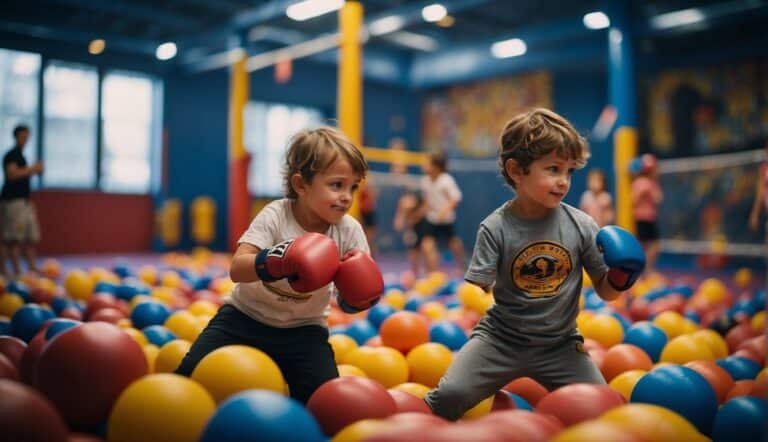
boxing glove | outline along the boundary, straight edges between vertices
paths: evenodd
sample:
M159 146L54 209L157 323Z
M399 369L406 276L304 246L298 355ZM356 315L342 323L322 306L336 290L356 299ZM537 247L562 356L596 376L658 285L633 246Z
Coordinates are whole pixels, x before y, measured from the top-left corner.
M304 293L316 290L330 283L336 274L339 267L338 248L332 239L322 234L316 233L308 233L293 239L285 241L272 247L261 250L256 256L254 265L256 272L261 280L268 283L287 278L292 288L297 292Z
M603 254L604 261L609 266L608 280L612 287L619 291L627 290L633 285L644 269L646 260L642 247L636 238L628 231L620 227L611 225L601 228L598 232L596 239L597 246Z
M384 290L383 278L376 262L366 253L360 250L355 249L348 252L342 259L335 277L333 281L338 291L337 300L340 308L347 313L354 313L368 309L377 303Z

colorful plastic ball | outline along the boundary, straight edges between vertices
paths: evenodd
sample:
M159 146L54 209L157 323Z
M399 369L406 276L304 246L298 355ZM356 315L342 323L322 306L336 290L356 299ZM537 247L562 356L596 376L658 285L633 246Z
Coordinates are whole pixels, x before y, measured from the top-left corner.
M577 383L561 387L544 396L536 405L535 410L538 413L550 414L556 417L567 426L575 425L581 422L597 418L609 409L625 404L626 400L622 395L606 385Z
M666 334L661 328L650 322L644 321L635 324L630 327L625 334L623 342L637 346L647 353L653 362L658 362L663 348L667 345L668 338Z
M95 283L93 279L86 273L81 270L73 270L68 272L64 280L64 289L71 298L79 300L87 300L92 295Z
M265 353L252 347L240 345L232 345L222 347L210 353L203 358L194 369L191 378L205 387L212 395L216 403L220 403L235 394L248 389L264 389L283 394L285 381L277 364Z
M429 323L427 319L419 314L407 311L402 311L394 314L387 318L382 324L379 331L382 341L385 346L391 347L397 349L405 354L413 348L429 341Z
M337 366L338 372L340 377L343 376L353 376L368 377L366 373L360 368L356 366L347 364L341 364Z
M387 347L374 347L364 346L351 351L347 356L345 360L347 364L353 365L363 370L368 377L379 382L387 389L408 381L409 373L409 367L405 357L395 349Z
M503 389L511 393L518 395L530 404L535 407L541 399L549 393L548 390L536 381L529 377L522 377L514 380L506 385Z
M350 323L347 327L345 333L356 341L359 345L363 345L368 340L377 335L377 330L367 319L360 319Z
M609 384L610 387L621 394L627 401L629 401L633 390L638 381L648 372L645 370L630 370L622 373L612 379Z
M491 412L494 398L495 394L482 400L477 404L473 407L466 411L460 420L474 420L482 417L487 415Z
M6 319L4 319L1 315L0 318L0 335L10 335L10 320Z
M336 334L329 337L328 341L331 346L334 353L334 357L337 364L343 364L345 361L346 355L358 347L357 342L352 338L344 334Z
M680 335L670 340L662 351L660 358L660 362L667 362L675 364L684 364L696 360L714 360L715 358L706 342L703 342L690 335Z
M369 309L367 315L367 319L371 324L374 328L378 329L383 321L392 314L396 312L396 309L390 305L386 303L379 303Z
M764 399L753 397L738 397L729 401L722 406L716 415L712 434L713 442L738 441L763 441L766 434L766 421L768 421L768 409Z
M151 344L161 347L167 343L178 338L169 330L165 327L160 325L154 325L141 329L146 338Z
M68 440L68 430L65 423L54 407L45 397L35 390L18 382L6 379L0 379L0 432L0 439L7 441L52 442L63 442Z
M415 412L428 414L432 414L432 411L423 399L405 391L394 389L389 389L388 392L395 402L398 413L411 412Z
M469 429L489 431L488 433L474 437L470 434L460 435L465 438L447 439L452 441L471 440L481 440L530 441L548 441L563 430L563 424L554 416L513 409L511 410L503 410L491 413L471 422ZM448 425L445 430L451 431L457 427Z
M725 369L730 374L734 381L755 379L759 372L761 367L756 363L748 358L736 356L729 356L729 357L722 359L716 361L717 365Z
M164 326L179 338L193 343L203 329L199 323L196 316L189 312L184 310L180 310L171 314L164 323Z
M120 394L109 416L107 432L107 439L111 442L160 441L198 441L207 422L214 412L216 405L208 392L196 382L185 377L173 374L152 374L144 377L131 384Z
M409 369L409 381L419 383L431 387L436 387L438 383L453 361L453 354L449 348L439 343L424 343L413 348L408 354L406 358Z
M191 347L190 342L178 339L170 342L161 347L154 361L153 373L173 373L179 365Z
M718 400L714 390L706 379L693 369L681 366L671 365L658 368L648 373L639 380L632 393L630 400L634 403L647 403L662 406L680 414L692 423L703 434L710 434L712 423L718 408Z
M582 329L580 330L584 338L592 339L600 343L607 348L622 342L624 335L624 331L620 321L610 314L601 314L595 315L587 321Z
M45 322L54 317L53 311L41 307L35 304L27 304L18 309L11 318L11 334L28 343L41 328Z
M4 336L0 335L0 355L6 356L11 363L18 369L22 357L28 345L20 339L12 336Z
M14 364L6 355L0 354L0 379L8 379L16 381L19 380L18 368Z
M115 325L98 322L92 322L73 327L61 333L44 347L37 361L36 375L34 379L36 387L51 400L65 419L73 429L88 429L104 421L118 396L131 382L147 374L148 368L144 354L136 342Z
M709 329L702 329L692 333L691 336L707 345L714 357L718 359L728 356L728 347L726 342L723 337L713 330Z
M706 442L710 439L703 435L685 418L671 410L661 406L650 404L633 403L611 409L600 417L600 421L615 423L637 435L643 440L652 441L675 441L698 442Z
M704 377L711 385L718 399L718 403L723 403L734 385L734 381L730 374L723 368L718 365L713 361L693 361L684 365L696 371Z
M143 329L143 328L155 325L163 325L170 315L168 307L158 302L143 302L136 305L131 312L130 318L135 328Z
M682 334L684 329L684 324L685 318L676 311L664 311L659 314L653 319L653 323L663 330L670 340Z
M445 320L435 322L430 326L429 335L430 341L444 345L452 351L458 351L468 340L467 335L462 328L453 322Z
M586 441L595 442L643 442L644 440L630 431L615 423L597 420L583 422L565 429L554 437L550 442L582 442Z
M22 307L25 303L22 297L17 294L11 293L0 294L0 316L11 317Z
M649 371L652 367L653 363L648 355L640 348L631 344L618 344L608 349L600 366L601 371L607 382L609 382L619 375L630 370L640 370Z
M392 388L409 393L420 398L422 398L432 389L424 385L413 382L405 382L407 383L400 384Z
M412 296L405 301L403 308L404 311L418 312L421 307L424 303L424 299L420 298L421 297Z
M45 340L50 340L62 332L69 329L83 324L83 322L65 318L53 318L50 322L46 330L45 335Z
M46 324L33 338L29 343L23 353L19 362L18 368L19 372L19 379L26 384L33 385L33 379L36 372L37 362L44 346L48 343L48 341L45 336L48 324Z
M319 426L311 414L299 403L292 399L267 390L249 390L233 396L221 403L203 430L201 442L247 442L251 441L282 442L288 440L302 442L320 442L326 440Z
M377 419L364 419L346 426L335 435L329 442L358 442L368 440L377 433L386 432L388 425L387 420Z
M384 387L374 380L353 376L333 379L320 386L312 395L307 404L307 408L319 423L325 435L331 436L351 423L364 419L373 418L385 418L395 413L397 409L395 402Z

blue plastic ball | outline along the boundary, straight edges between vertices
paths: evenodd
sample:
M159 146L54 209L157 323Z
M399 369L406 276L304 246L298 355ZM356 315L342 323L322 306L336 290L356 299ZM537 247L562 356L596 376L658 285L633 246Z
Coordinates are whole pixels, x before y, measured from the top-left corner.
M714 390L707 380L700 374L691 368L675 365L670 365L657 368L647 373L636 383L630 398L630 402L655 404L669 409L681 415L694 425L700 432L706 435L710 434L714 418L718 409L718 400Z
M6 335L10 335L10 331L11 327L10 320L2 319L0 319L0 336Z
M716 364L725 369L730 374L734 381L755 379L761 368L757 363L747 358L739 356L729 356L725 358L717 360Z
M506 392L508 396L513 399L513 400L518 408L519 409L530 411L533 411L533 406L520 396L514 393L508 392Z
M369 309L367 314L367 318L370 323L378 330L382 322L396 311L393 307L385 303L379 303Z
M625 333L623 341L625 343L634 345L644 350L654 362L658 362L660 356L663 349L667 345L668 338L665 332L653 323L646 321L641 321L631 326Z
M725 403L719 410L715 418L712 435L713 442L742 441L763 441L766 434L766 423L768 419L768 408L764 399L748 396L742 396L733 399Z
M430 341L442 344L449 348L451 351L456 351L462 347L467 341L467 336L463 329L458 325L450 321L444 320L433 323L430 327L429 336L430 334Z
M23 299L25 303L30 302L30 291L28 286L24 283L20 281L10 281L7 285L5 291L7 292L14 293L18 295Z
M53 318L45 333L45 339L49 341L56 336L62 332L68 329L72 328L76 326L83 325L81 321L65 318Z
M163 325L170 315L170 310L164 304L153 301L148 301L146 302L141 302L134 307L131 313L130 319L134 327L140 329L154 325Z
M51 310L45 309L36 304L26 304L17 310L11 318L11 335L19 338L28 343L40 329L46 321L53 318L54 314Z
M248 442L252 441L277 442L293 441L304 442L320 442L326 440L315 418L297 401L268 390L249 390L233 396L221 403L203 431L200 442Z
M415 296L408 299L405 304L403 308L406 311L418 312L421 307L425 301L424 299Z
M169 330L165 327L160 325L152 325L141 330L145 336L150 343L160 348L167 343L176 339L177 339L176 335Z
M377 335L377 329L368 320L363 319L357 320L351 323L347 327L346 334L355 340L360 345L364 345L366 341Z

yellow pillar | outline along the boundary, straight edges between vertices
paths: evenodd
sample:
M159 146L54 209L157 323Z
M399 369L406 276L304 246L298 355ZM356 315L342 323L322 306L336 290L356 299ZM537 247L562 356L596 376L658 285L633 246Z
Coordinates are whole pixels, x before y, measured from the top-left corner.
M248 100L249 92L249 76L245 69L245 54L243 57L231 67L230 78L229 123L229 201L228 244L230 249L234 250L238 238L249 225L249 196L247 186L248 167L249 159L243 141L243 113Z
M357 1L347 1L339 12L340 41L337 97L337 117L340 129L358 146L362 146L362 51L359 37L363 20L363 5ZM350 211L352 215L359 218L359 205L356 198Z
M616 216L617 224L635 234L635 224L632 211L631 188L631 178L628 167L631 160L637 156L637 150L638 138L636 129L629 127L619 127L614 134L614 151L616 186Z

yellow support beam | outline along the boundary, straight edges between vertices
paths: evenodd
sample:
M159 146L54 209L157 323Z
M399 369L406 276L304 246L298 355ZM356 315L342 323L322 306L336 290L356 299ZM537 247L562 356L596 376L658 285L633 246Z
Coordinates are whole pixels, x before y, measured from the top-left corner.
M617 224L631 232L636 233L635 223L632 209L631 178L628 167L631 160L637 156L638 137L636 128L626 127L619 127L614 134L614 151L616 186L616 216Z
M378 162L394 164L404 164L410 166L421 166L424 162L427 156L425 153L402 150L388 149L368 147L364 147L362 151L367 161L372 162Z

